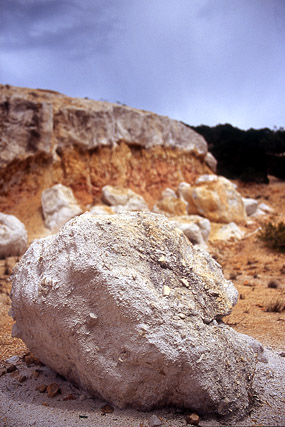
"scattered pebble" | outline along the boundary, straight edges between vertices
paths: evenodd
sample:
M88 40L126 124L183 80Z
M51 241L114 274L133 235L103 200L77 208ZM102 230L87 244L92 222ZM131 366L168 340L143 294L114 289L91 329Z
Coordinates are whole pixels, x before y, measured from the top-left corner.
M104 415L108 413L112 413L114 412L114 408L111 406L107 404L108 405L104 405L101 409L102 415Z
M187 424L198 425L200 420L199 414L198 416L196 413L190 413L192 414L187 414L186 418L186 422Z
M47 385L47 393L49 398L53 398L54 397L60 392L60 388L59 388L58 384L54 383Z
M44 384L40 384L42 385L38 385L36 388L36 390L40 392L41 393L42 393L46 392L47 388L48 387Z
M63 401L76 400L76 397L72 394L70 394L66 396L63 398Z
M148 422L150 427L160 426L162 423L160 419L160 417L159 419L156 415L152 415L149 420Z
M23 375L20 375L18 379L19 383L23 383L24 382L27 380L27 376Z
M285 352L281 352L279 355L282 357L285 357Z

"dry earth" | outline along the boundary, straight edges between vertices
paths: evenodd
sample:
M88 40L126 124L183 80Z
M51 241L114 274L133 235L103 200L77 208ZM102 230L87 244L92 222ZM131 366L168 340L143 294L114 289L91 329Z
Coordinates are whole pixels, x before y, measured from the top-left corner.
M271 177L269 185L261 184L244 184L237 182L239 191L243 196L256 198L274 207L274 213L261 219L255 219L245 229L247 236L239 242L222 242L209 245L209 251L223 267L225 276L234 282L240 294L240 299L230 316L223 320L238 331L255 337L268 347L276 351L277 363L283 363L278 376L284 373L285 337L285 255L268 249L257 238L256 230L262 223L270 220L275 223L285 220L285 182ZM103 402L87 399L82 393L48 371L48 368L34 364L29 365L18 359L16 371L3 375L7 401L0 402L0 426L24 426L28 425L45 426L74 426L78 425L93 426L133 426L146 427L152 414L144 414L133 411L120 411L115 409L114 413L102 415ZM8 315L10 304L9 294L10 288L9 276L16 259L0 260L0 369L8 366L5 361L12 356L23 356L29 352L21 340L11 337L12 320ZM285 397L276 378L276 395L274 399L278 399L278 404L272 410L272 404L263 402L265 415L252 416L240 423L226 424L230 425L285 425L284 411ZM154 412L162 418L162 425L171 426L179 426L186 425L185 414L172 410ZM52 399L45 394L35 390L36 386L50 381L59 384L62 394ZM41 234L42 228L41 215L39 211L32 221L26 223L30 240ZM199 425L221 425L216 421L201 420ZM283 304L283 310L276 310L276 302ZM13 396L21 396L21 403L13 401ZM25 411L25 418L17 415L17 411ZM266 412L274 411L268 417L271 421L267 423ZM26 207L28 211L31 202L31 198ZM270 378L271 373L270 368L267 372Z

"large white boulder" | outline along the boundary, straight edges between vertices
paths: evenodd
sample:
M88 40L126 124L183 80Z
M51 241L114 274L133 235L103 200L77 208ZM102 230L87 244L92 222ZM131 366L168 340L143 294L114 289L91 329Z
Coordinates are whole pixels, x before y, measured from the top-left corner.
M45 226L53 231L58 229L66 222L73 217L82 213L82 210L78 204L75 198L71 189L61 184L57 184L52 187L47 189L42 192L41 201L42 199L42 209L44 218Z
M27 247L27 232L25 227L23 223L17 218L13 215L3 214L5 213L0 213L0 258L5 258L11 256L18 256L23 254Z
M121 408L129 406L139 409L150 409L157 406L171 405L194 409L200 413L234 414L240 416L248 410L252 394L251 386L256 364L254 345L247 338L219 321L237 301L238 294L233 284L224 278L220 265L206 252L192 246L185 236L163 216L149 213L133 213L96 216L86 213L69 221L57 234L35 241L15 268L12 280L12 315L16 322L13 328L13 335L21 338L41 361L96 396L100 396Z

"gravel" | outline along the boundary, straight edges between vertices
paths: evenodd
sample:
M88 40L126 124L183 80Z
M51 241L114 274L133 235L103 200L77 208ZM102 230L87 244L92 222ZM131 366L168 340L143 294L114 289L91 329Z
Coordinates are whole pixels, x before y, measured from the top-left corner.
M92 398L65 380L47 367L34 364L28 366L23 360L14 358L12 362L16 363L17 370L10 373L5 373L0 379L0 426L7 427L24 427L31 426L46 427L63 426L76 427L80 426L113 427L148 427L152 419L160 419L161 425L171 427L186 426L186 419L187 411L170 408L153 411L148 413L131 410L120 410L116 408L107 412L103 409L108 402ZM233 419L224 421L213 419L205 419L201 417L199 423L200 427L213 426L247 426L252 425L275 426L285 426L285 393L284 389L285 367L285 358L278 352L266 347L264 354L268 362L258 362L253 384L254 388L254 404L249 416L242 420ZM57 384L59 391L54 397L48 397L47 392L39 393L39 385ZM18 381L23 377L27 378L22 382ZM2 367L7 369L10 363Z

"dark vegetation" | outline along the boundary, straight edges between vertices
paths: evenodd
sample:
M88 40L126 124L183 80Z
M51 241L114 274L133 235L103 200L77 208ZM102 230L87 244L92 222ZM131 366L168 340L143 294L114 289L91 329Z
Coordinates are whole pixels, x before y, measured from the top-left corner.
M281 222L276 225L274 225L270 222L266 224L262 227L262 228L258 235L259 239L265 242L266 246L270 247L269 248L277 250L277 251L285 253L285 223Z
M218 162L218 166L217 173L231 179L240 179L244 181L251 181L259 183L268 183L268 175L272 175L281 179L285 179L285 132L284 128L273 130L268 128L258 129L250 129L245 131L227 124L211 127L203 125L192 128L206 139L209 147L209 151L215 156Z

